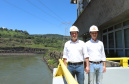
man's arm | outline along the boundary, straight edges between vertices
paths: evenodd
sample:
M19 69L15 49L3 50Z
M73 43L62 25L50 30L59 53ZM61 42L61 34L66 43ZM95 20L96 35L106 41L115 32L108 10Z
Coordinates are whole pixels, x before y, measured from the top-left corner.
M87 74L88 74L90 70L89 65L89 57L85 58L86 63L86 67L85 70Z
M89 67L89 56L87 50L87 45L85 43L83 47L83 52L85 60L84 64L85 62L84 66L85 70L85 72L88 74L90 70Z
M65 66L67 63L68 52L67 49L66 44L64 46L63 55L63 59Z
M106 71L106 63L107 62L103 61L103 73L107 72Z
M103 73L106 72L106 57L104 49L104 46L102 42L102 55L103 67Z

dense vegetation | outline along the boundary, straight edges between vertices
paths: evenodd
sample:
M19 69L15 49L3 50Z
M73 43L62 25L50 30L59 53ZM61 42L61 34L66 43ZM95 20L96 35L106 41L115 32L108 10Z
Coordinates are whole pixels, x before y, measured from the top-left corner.
M38 35L28 35L30 34L26 31L19 30L15 29L15 30L4 28L1 27L0 30L0 46L3 47L25 47L38 48L51 49L58 50L62 50L63 46L62 47L63 43L62 45L63 41L63 35L54 34Z

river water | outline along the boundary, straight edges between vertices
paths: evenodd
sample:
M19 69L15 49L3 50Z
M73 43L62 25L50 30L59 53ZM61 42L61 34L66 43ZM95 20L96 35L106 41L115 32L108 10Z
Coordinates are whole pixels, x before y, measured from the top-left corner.
M0 56L0 84L52 84L52 74L48 67L47 66L41 59L42 56L40 55L36 55L38 56Z

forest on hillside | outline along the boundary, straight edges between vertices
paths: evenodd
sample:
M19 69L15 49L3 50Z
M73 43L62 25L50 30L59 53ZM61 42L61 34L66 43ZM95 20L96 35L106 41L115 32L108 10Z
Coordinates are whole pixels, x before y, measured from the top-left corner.
M0 30L0 46L3 47L23 47L38 48L49 49L62 50L63 48L63 46L64 42L68 40L69 39L68 35L67 37L62 35L54 34L45 34L41 35L35 34L36 35L31 35L26 31L19 30L15 29L15 30L4 28L1 27Z

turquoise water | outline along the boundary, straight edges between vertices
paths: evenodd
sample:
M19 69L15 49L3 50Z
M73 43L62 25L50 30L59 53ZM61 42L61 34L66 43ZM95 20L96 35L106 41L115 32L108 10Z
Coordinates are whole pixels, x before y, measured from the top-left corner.
M49 70L47 66L41 59L42 56L40 55L36 55L38 56L0 56L0 84L52 84L52 74L50 70Z

